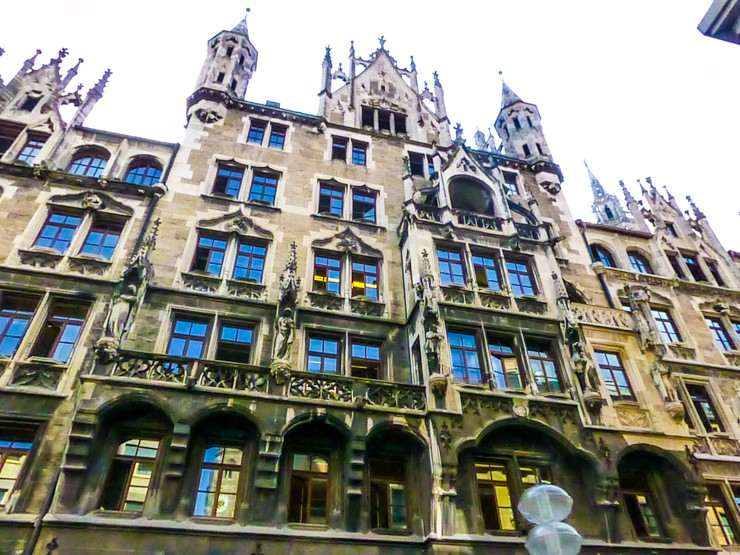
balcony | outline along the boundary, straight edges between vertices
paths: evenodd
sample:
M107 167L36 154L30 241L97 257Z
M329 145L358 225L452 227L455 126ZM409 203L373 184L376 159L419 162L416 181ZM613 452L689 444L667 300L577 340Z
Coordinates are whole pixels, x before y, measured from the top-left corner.
M472 212L465 211L457 209L453 209L452 212L454 215L457 222L461 225L501 232L502 230L502 218L492 217Z

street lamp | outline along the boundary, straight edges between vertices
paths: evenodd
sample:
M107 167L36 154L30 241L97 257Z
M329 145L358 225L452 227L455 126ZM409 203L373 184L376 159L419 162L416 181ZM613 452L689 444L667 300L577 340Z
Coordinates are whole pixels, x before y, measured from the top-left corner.
M574 527L562 522L569 514L573 505L573 501L566 491L556 485L542 484L533 487L524 492L518 505L518 509L526 520L537 525L529 532L525 545L528 552L532 555L574 555L579 554L583 539Z

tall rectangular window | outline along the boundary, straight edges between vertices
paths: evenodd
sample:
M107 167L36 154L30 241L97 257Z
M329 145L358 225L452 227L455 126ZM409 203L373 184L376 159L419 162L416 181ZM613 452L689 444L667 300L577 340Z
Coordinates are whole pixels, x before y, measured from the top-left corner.
M378 110L378 129L382 131L390 131L391 129L390 123L391 115L390 111L382 110Z
M17 162L22 162L32 166L37 156L42 149L45 143L44 140L29 138L17 158Z
M242 182L244 175L244 169L237 166L230 166L219 164L213 189L213 193L217 195L227 196L233 198L238 198L241 188Z
M6 293L2 293L0 300L0 357L13 357L26 333L37 306L38 299Z
M465 274L463 266L462 253L456 250L437 248L437 256L440 273L440 280L442 285L453 285L466 286Z
M217 346L216 355L216 360L235 362L249 364L251 359L251 354L253 343L254 327L246 324L224 322L221 324Z
M530 270L530 266L527 261L507 259L505 263L510 285L514 296L530 296L535 295L536 291L534 284L534 280Z
M313 291L324 291L332 293L340 294L341 290L341 260L330 256L318 254L315 256L314 269L314 275L313 280L314 284Z
M11 493L16 489L25 462L33 446L32 438L24 434L16 434L5 431L0 431L0 507L4 507L10 497Z
M88 304L76 302L58 302L53 303L43 327L32 350L31 355L52 359L65 365L69 360L82 331L88 309Z
M477 344L475 335L471 333L467 333L448 331L448 341L451 353L453 373L455 379L460 382L474 384L478 384L482 382L482 374Z
M518 358L514 350L511 340L497 337L489 336L488 339L490 359L492 368L494 385L498 389L507 389L522 390L522 383Z
M624 503L636 534L640 538L650 538L661 537L662 533L660 522L656 513L655 506L647 487L637 489L624 489L622 492Z
M251 120L247 141L251 143L262 144L266 129L267 123L261 120Z
M381 347L378 343L359 340L351 340L351 355L350 368L352 376L374 379L381 379Z
M332 160L341 160L346 162L347 159L348 139L343 137L332 137Z
M307 371L318 373L339 373L341 369L340 360L340 343L339 338L319 336L310 336L308 344Z
M334 186L322 183L320 186L319 195L319 203L318 210L319 214L329 214L340 218L343 217L344 211L344 188Z
M517 175L516 173L507 171L502 171L504 179L504 187L506 195L519 195L519 191Z
M369 107L363 106L361 110L361 124L364 128L366 126L370 127L374 127L374 109Z
M662 338L667 342L672 343L681 341L681 336L680 336L673 320L667 311L658 309L652 309L651 311Z
M527 353L536 384L540 392L545 392L562 393L562 388L559 379L556 362L548 346L541 344L534 343L527 346Z
M515 510L513 500L513 493L509 481L509 472L506 464L500 463L475 463L476 480L485 530L508 531L516 530Z
M705 320L716 343L722 351L732 350L734 346L724 326L719 318L709 317L705 317Z
M361 189L354 189L352 192L352 220L368 223L376 223L376 194L372 191Z
M175 356L180 356L190 358L202 358L204 354L207 340L207 336L209 328L209 322L205 320L190 318L183 316L177 316L174 320L168 348L167 354Z
M707 280L705 275L701 267L698 259L696 255L692 255L682 254L684 262L688 268L695 281L702 282L706 282Z
M199 236L191 271L198 272L204 272L220 278L222 270L227 244L227 240L204 236Z
M10 148L22 130L24 126L7 122L0 124L0 157L2 157Z
M396 113L394 116L394 128L395 134L407 134L406 115Z
M237 251L233 274L233 279L240 279L257 283L262 283L267 248L263 245L254 244L244 241L240 241L237 247Z
M704 505L707 509L707 516L711 535L713 536L719 546L736 545L737 543L736 535L723 494L721 490L721 485L717 484L707 484L707 493Z
M205 449L201 463L198 485L195 502L194 515L218 518L234 518L236 513L243 453L241 449L222 445L210 445Z
M370 298L374 300L378 300L378 263L370 260L352 260L352 287L351 294L353 298L358 296Z
M425 158L424 154L413 152L409 152L409 163L410 171L411 175L424 177L424 166Z
M620 357L617 353L611 353L599 351L595 351L596 362L603 382L612 399L627 400L634 400L634 396L624 367Z
M720 286L725 286L725 282L719 270L717 262L710 260L705 260L706 264L716 283Z
M669 253L666 253L667 258L677 277L681 279L685 279L685 274L681 266L677 256Z
M405 486L405 469L403 461L387 459L371 459L370 464L370 495L371 529L402 530L406 529L407 523L407 516Z
M352 140L352 165L366 166L366 162L367 144L359 142Z
M487 289L496 291L500 290L500 284L497 266L493 257L481 254L472 254L472 262L476 279L476 283L479 288Z
M523 152L526 157L528 157L531 155L531 151L528 145L527 144L523 144L522 147Z
M286 126L275 124L271 124L271 129L269 141L268 145L271 147L281 149L281 151L284 147L287 130Z
M57 212L50 212L35 242L35 247L51 249L59 254L65 254L82 220L82 216L66 214Z
M310 454L304 454L294 453L292 457L292 463L290 485L290 493L288 505L288 521L292 523L326 524L329 486L329 463L327 458Z
M249 201L271 205L275 204L276 191L278 181L275 175L259 172L255 172L252 181L249 198Z
M428 154L426 155L428 174L430 178L436 173L433 156Z
M120 444L112 461L101 502L101 508L105 510L142 512L150 487L159 446L158 440L135 438Z
M96 218L80 250L81 254L100 257L109 261L111 260L124 227L124 222L106 221Z
M704 385L688 383L685 384L690 400L698 415L704 429L707 433L720 432L724 432L724 426L715 408L709 393Z

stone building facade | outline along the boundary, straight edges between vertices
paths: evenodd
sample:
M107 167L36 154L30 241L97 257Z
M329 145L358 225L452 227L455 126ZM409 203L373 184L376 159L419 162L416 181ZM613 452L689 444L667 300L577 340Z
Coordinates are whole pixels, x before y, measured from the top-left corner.
M646 180L640 203L625 189L627 211L598 184L616 219L588 223L573 219L561 189L562 175L544 136L539 110L505 86L494 126L501 140L476 132L474 148L466 145L459 126L451 130L440 78L421 89L415 63L402 68L383 44L365 59L351 47L347 70L335 69L328 48L322 64L318 116L244 100L258 57L244 21L210 39L202 72L187 103L187 127L179 145L86 128L84 119L103 94L109 72L88 92L68 91L80 64L64 71L66 51L39 67L32 56L0 93L0 553L362 553L523 553L528 526L514 508L525 489L543 481L562 485L576 501L569 521L585 536L583 553L715 553L740 543L740 380L740 256L723 249L699 208L686 218L675 199ZM59 113L69 103L78 109L68 122Z

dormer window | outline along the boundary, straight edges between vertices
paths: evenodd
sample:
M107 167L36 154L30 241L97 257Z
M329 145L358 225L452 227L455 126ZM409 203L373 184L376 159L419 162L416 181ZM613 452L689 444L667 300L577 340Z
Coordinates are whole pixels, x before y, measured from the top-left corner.
M384 131L393 134L407 134L407 118L406 114L373 108L366 106L362 106L361 113L361 123L362 127L367 127L375 129L377 131Z
M34 110L38 103L41 97L28 95L23 103L20 107L21 110L30 112Z
M529 147L527 144L523 144L522 147L523 152L526 157L527 157L531 156L531 152Z

